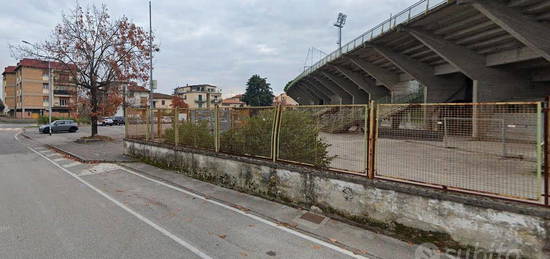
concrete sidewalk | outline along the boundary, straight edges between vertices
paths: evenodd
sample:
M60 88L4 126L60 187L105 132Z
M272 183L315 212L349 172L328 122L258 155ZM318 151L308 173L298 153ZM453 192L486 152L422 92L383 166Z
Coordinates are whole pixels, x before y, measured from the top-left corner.
M303 210L294 208L254 196L228 189L188 177L173 171L161 169L147 164L139 163L130 163L122 165L131 170L152 178L198 194L248 212L258 216L316 237L353 251L357 254L365 255L370 258L415 258L416 245L408 243L380 234L357 227L320 215Z
M135 160L122 154L123 153L123 144L122 140L124 135L124 126L98 127L99 135L111 137L115 141L107 142L88 143L86 144L76 143L75 141L81 137L90 136L91 132L91 126L82 126L77 133L55 133L51 135L39 133L37 128L31 128L25 129L23 135L43 145L45 145L72 156L84 162L131 162Z

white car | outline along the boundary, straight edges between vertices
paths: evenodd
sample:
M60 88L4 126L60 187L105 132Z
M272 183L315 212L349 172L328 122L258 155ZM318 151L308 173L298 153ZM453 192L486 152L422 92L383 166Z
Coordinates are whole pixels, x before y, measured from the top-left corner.
M97 125L106 126L110 126L114 125L114 121L110 118L98 118L97 123Z

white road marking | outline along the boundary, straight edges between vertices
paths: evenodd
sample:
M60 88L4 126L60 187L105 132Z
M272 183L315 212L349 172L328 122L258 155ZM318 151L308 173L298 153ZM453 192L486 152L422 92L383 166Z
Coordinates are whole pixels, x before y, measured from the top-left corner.
M307 240L312 242L326 247L346 255L350 256L354 258L369 258L364 256L358 255L350 251L316 238L306 235L302 233L277 224L271 221L262 218L252 214L250 214L238 209L210 199L192 192L190 192L180 188L151 178L123 167L119 168L129 173L140 177L169 188L192 196L197 198L225 208L235 212L249 217L265 224L271 226L289 233Z
M79 162L73 162L68 164L62 165L64 168L68 168L76 166L83 164Z
M0 128L0 131L17 131L21 130L21 128Z
M58 162L66 160L65 158L59 158L55 159L52 159L53 161Z
M63 171L76 179L115 204L126 211L163 234L189 250L198 256L204 259L210 259L212 258L201 251L185 241L181 239L164 228L156 224L147 218L138 213L122 203L118 201L99 189L95 187L81 178L77 175L64 168L44 155L30 147L25 146L30 150L53 164L59 168ZM15 138L19 142L17 135L16 133Z

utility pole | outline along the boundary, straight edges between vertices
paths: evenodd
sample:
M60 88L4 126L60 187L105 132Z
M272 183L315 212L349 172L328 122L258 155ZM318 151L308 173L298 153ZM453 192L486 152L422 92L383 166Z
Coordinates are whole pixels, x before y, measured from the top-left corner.
M51 63L49 59L48 62L48 77L49 95L49 124L50 126L48 127L50 137L52 134L52 124L51 126L52 120L52 112L53 94L53 80L51 70Z
M149 38L149 48L150 54L149 58L150 68L150 77L149 79L150 83L149 104L149 109L150 127L150 131L152 134L154 127L154 122L153 113L152 109L154 108L153 105L153 94L154 90L153 81L153 56L152 35L152 24L151 5L151 1L149 1L149 33L150 31Z

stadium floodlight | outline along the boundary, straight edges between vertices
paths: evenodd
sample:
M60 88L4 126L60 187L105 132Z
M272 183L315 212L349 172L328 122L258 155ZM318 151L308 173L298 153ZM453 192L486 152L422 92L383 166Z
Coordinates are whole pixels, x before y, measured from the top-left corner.
M337 44L338 44L339 48L340 49L341 49L342 41L342 28L344 27L347 17L348 16L340 12L338 15L336 23L333 25L336 27L338 27L339 31L339 36Z

